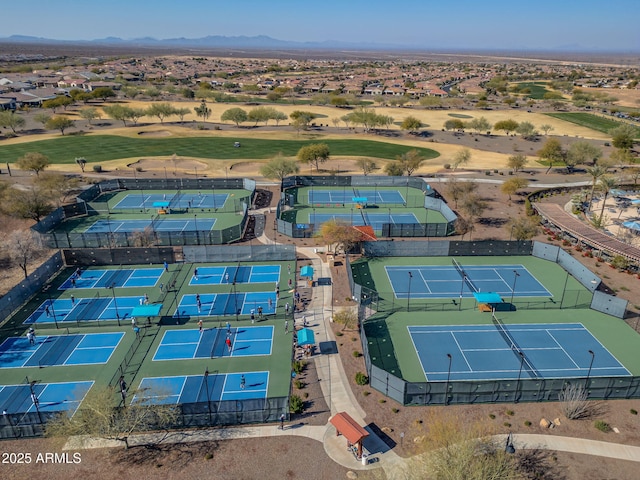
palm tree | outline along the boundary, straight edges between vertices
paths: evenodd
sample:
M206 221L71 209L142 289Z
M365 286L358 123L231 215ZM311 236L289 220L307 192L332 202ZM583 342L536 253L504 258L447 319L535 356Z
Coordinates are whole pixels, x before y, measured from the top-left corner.
M587 173L592 177L592 186L588 204L587 213L591 210L592 203L595 190L598 181L601 177L607 173L607 167L599 164L595 164L595 165L586 169Z
M607 198L611 190L616 187L617 183L614 177L606 175L602 175L599 180L599 188L604 192L604 196L601 211L600 218L599 222L601 227L604 227L603 220L604 210Z

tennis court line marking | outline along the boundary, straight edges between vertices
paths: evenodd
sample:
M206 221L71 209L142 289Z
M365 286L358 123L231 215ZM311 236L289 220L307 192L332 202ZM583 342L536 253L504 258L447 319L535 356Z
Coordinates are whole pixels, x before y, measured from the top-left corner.
M564 353L578 369L580 367L575 361L573 358L564 348L557 340L553 334L552 331L546 330L545 329L546 332L554 341L559 346L560 350L564 352ZM596 339L596 341L600 342Z
M454 333L455 332L451 332L451 336L452 336L457 346L469 369L469 371L471 371L473 372L474 370L469 363L467 358L459 343Z

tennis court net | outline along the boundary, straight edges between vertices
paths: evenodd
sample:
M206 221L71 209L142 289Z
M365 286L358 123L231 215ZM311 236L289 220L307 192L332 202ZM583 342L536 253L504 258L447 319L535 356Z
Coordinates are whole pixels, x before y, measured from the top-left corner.
M363 221L363 225L368 225L367 218L366 219L365 214L363 210L364 209L360 209L360 213Z
M526 365L528 370L536 379L539 375L537 371L530 362L524 353L519 347L513 338L508 332L502 321L497 318L495 314L495 310L492 310L492 320L498 331L502 336L505 341L509 344L511 349L517 357L519 361Z
M222 331L222 328L218 328L214 329L216 330L214 338L212 344L210 354L210 358L214 358L215 356L215 352L216 346L220 336L220 332Z
M467 284L472 291L477 292L479 291L470 279L468 275L461 265L454 259L456 258L452 258L452 263L463 279Z
M181 190L178 190L175 195L174 195L170 201L169 206L171 208L179 208L181 199L182 197Z

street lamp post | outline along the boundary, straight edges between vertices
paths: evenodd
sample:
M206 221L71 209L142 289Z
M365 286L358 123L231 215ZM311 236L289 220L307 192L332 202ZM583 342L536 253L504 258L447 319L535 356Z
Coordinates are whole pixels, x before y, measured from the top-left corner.
M513 270L514 275L514 279L512 289L510 304L511 305L510 307L511 309L515 309L513 303L514 296L517 279L520 275L516 270Z
M238 306L237 300L236 283L234 279L232 286L233 288L234 299L235 317L236 321L240 320L239 319Z
M199 244L199 235L197 223L197 214L194 214L194 226L196 237L197 244Z
M33 388L36 382L37 381L31 381L29 384L31 399L36 410L38 417L39 420L42 425L42 420L41 413L39 407L39 401L35 392Z
M411 287L412 273L410 270L408 273L409 281L408 286L407 305L407 311L410 311L410 301Z
M566 275L565 281L564 283L563 290L560 303L560 309L562 309L563 303L565 296L567 285L568 283L569 273L567 270Z
M591 371L593 364L595 356L595 354L592 350L588 350L588 352L591 356L591 359L587 375L585 383L585 388L587 388L590 376Z
M114 282L109 286L110 290L111 288L114 305L116 311L116 315L118 323L118 326L120 326L120 318L117 304L117 300L115 294L115 282Z
M208 382L208 378L209 374L208 367L207 367L204 373L204 379L206 392L207 404L209 419L209 423L211 426L212 420L211 414L212 415L211 409L210 398Z
M452 355L449 353L447 353L448 363L448 368L447 379L445 389L444 405L448 405L449 401L449 388L450 376L452 364Z
M518 376L517 381L514 403L518 403L519 399L519 389L521 377L521 373L523 368L524 356L523 352L518 352L518 354L520 358L520 364Z

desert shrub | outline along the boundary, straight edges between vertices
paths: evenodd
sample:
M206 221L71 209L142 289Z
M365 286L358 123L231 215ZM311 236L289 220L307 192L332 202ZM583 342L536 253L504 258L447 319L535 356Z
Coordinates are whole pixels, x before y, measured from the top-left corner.
M303 380L296 379L294 382L294 386L298 389L301 389L305 387L305 382L301 381Z
M304 402L299 396L295 395L291 395L289 408L291 413L296 413L294 414L302 413L304 410Z
M352 354L354 358L358 358L362 356L362 355L359 351L355 351L355 349L352 353Z
M637 415L638 413L638 411L634 409L630 409L630 413L633 415Z
M93 165L92 170L97 173L101 173L102 171L102 166L100 165Z
M595 429L596 428L605 433L607 433L611 431L611 427L607 422L600 420L598 420L594 422Z
M369 383L369 379L367 375L366 375L362 372L357 372L355 376L355 381L357 385L363 386L368 384Z
M294 361L292 365L292 369L296 374L300 374L305 370L307 363L304 361Z
M560 392L559 397L563 414L569 419L579 419L588 417L591 413L591 402L588 401L588 393L582 384L574 383L573 384L569 384Z

